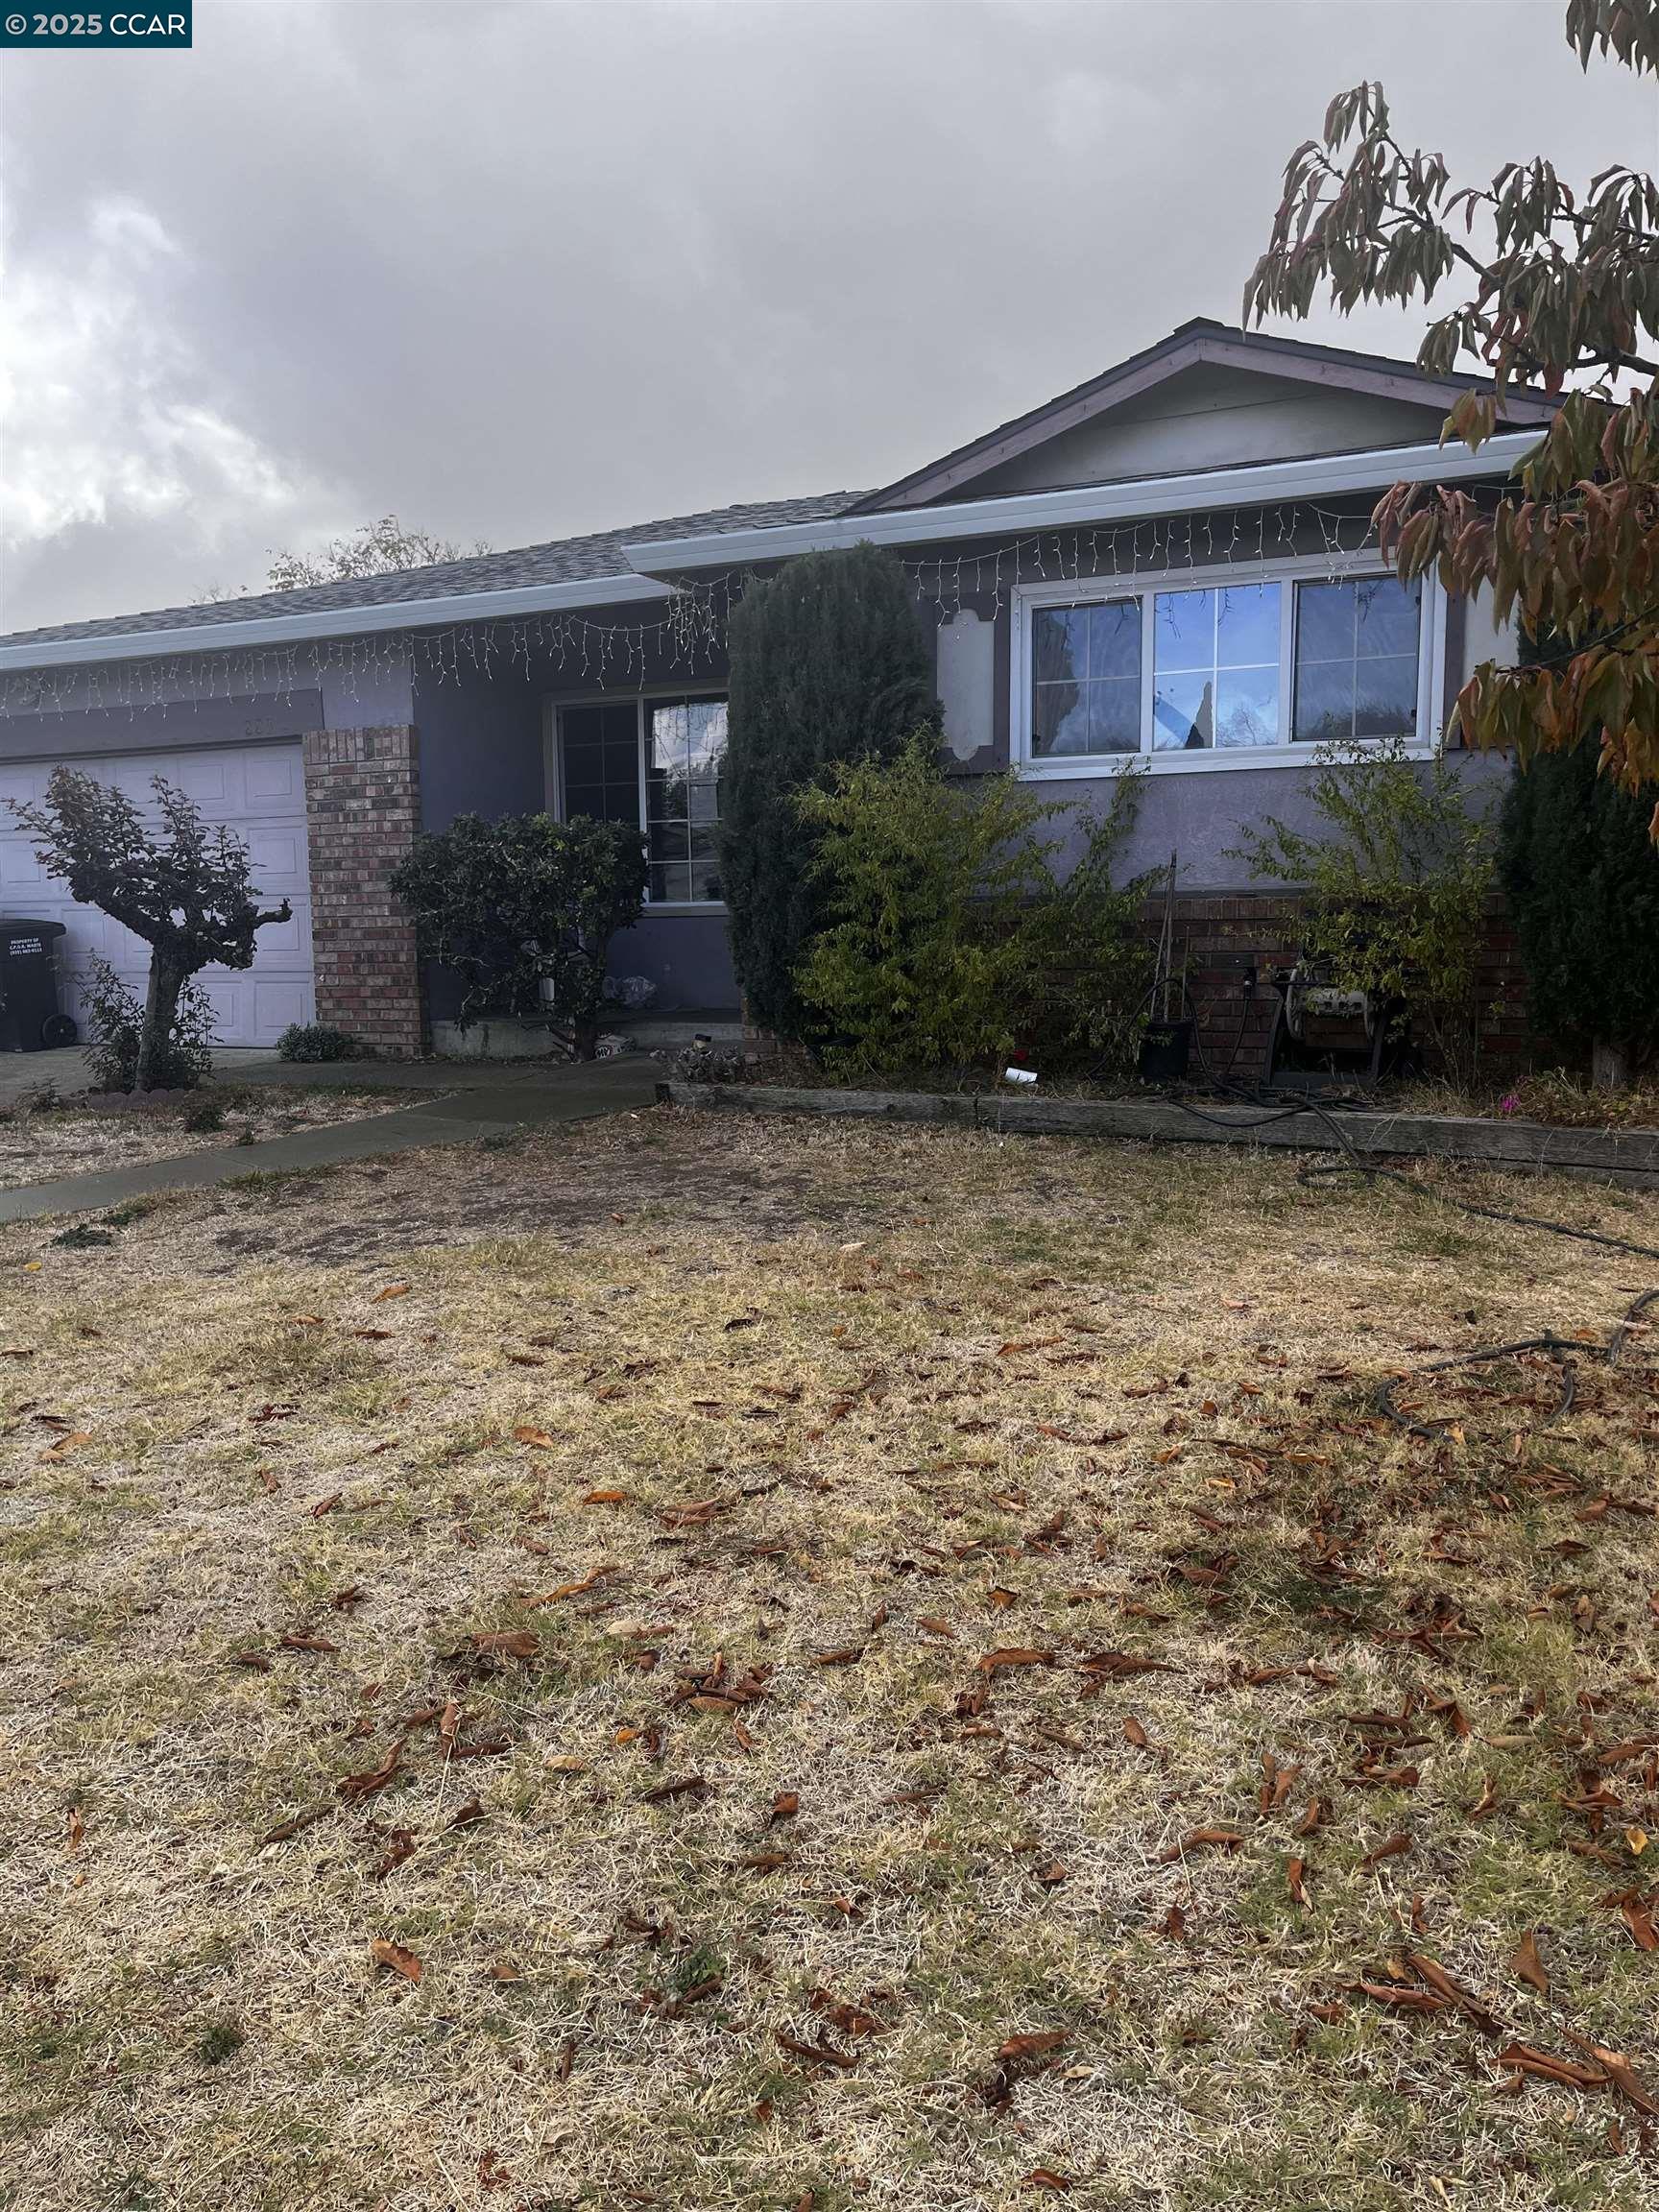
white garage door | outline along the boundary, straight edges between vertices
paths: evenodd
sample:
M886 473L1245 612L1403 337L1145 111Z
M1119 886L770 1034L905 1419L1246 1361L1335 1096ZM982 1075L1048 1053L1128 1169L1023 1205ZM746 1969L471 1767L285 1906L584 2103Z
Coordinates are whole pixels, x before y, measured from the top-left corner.
M252 969L241 973L210 966L196 978L214 1007L216 1042L228 1046L272 1045L289 1023L315 1018L304 799L301 747L294 743L74 759L71 765L127 792L147 812L154 806L152 780L158 775L185 792L211 823L228 825L250 848L253 879L263 903L275 905L285 896L294 908L292 920L260 928ZM149 947L102 913L73 901L61 880L48 877L4 802L44 796L52 762L0 763L0 912L65 923L65 1009L84 1023L75 977L90 953L101 953L140 995L148 974Z

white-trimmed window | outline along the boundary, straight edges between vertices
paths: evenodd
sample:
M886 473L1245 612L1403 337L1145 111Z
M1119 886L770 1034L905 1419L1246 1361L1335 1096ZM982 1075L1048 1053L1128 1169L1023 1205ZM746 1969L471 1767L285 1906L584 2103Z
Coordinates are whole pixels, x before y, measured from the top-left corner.
M1308 746L1334 739L1395 738L1425 749L1433 737L1432 654L1438 633L1433 589L1373 570L1334 576L1323 565L1206 577L1202 570L1138 582L1024 586L1015 596L1013 750L1015 761L1032 774L1063 777L1108 773L1140 757L1158 768L1282 763L1305 757Z
M720 695L679 693L554 704L550 709L549 787L551 807L563 820L580 815L638 826L648 861L648 902L655 906L716 906L722 903L716 846L719 767L726 741L727 703Z

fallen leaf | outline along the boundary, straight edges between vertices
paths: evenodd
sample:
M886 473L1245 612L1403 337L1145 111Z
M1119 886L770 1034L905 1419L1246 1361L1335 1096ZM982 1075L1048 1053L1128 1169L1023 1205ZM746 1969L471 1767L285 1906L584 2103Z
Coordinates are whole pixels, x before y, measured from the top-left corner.
M1171 1845L1160 1854L1160 1863L1173 1863L1191 1851L1211 1848L1232 1851L1242 1847L1246 1838L1235 1830L1216 1826L1201 1826L1190 1831L1177 1843Z
M1583 2089L1605 2087L1609 2078L1599 2069L1588 2068L1519 2041L1510 2043L1496 2055L1498 2064L1563 2085Z
M1004 2061L1016 2061L1046 2055L1068 2046L1073 2039L1068 2032L1046 2031L1013 2034L1004 2040L997 2052L998 2059Z
M538 1655L541 1647L539 1636L532 1630L488 1632L473 1635L470 1640L475 1649L482 1654L530 1659Z
M521 1424L514 1427L513 1435L516 1441L539 1449L554 1449L558 1441L548 1431L529 1425Z
M808 2043L780 2031L775 2036L779 2046L789 2055L807 2062L828 2065L847 2072L855 2068L858 2062L856 2054L842 2052L821 2035L814 2043Z
M1531 1985L1542 1996L1548 1999L1551 1989L1550 1977L1539 1956L1536 1941L1536 1931L1528 1930L1522 1936L1510 1962L1510 1969L1518 1978Z
M1402 1832L1390 1837L1373 1850L1364 1855L1358 1863L1361 1869L1370 1870L1388 1858L1407 1854L1413 1847L1413 1838L1408 1834Z
M377 1937L371 1945L372 1956L375 1963L398 1975L413 1984L420 1983L423 1970L422 1960L407 1947Z
M1055 1651L1032 1647L1003 1647L985 1653L976 1663L978 1670L988 1674L999 1670L1008 1668L1053 1665L1057 1656Z
M337 1794L349 1803L355 1802L387 1787L398 1772L403 1747L403 1738L395 1739L381 1763L377 1767L344 1776L335 1786Z
M372 1298L370 1302L375 1304L388 1302L409 1294L411 1286L405 1280L386 1286Z
M709 1792L711 1786L699 1773L667 1781L642 1793L640 1801L649 1804L665 1803L685 1795L702 1796Z

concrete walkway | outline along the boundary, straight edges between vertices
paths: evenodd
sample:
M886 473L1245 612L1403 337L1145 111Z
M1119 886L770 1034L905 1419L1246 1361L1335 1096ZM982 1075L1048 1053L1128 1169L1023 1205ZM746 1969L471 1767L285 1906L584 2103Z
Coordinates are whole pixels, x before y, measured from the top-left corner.
M346 1086L354 1081L379 1089L448 1093L355 1122L307 1130L250 1145L237 1144L0 1191L0 1223L107 1209L156 1191L206 1188L254 1173L288 1174L421 1147L467 1142L543 1123L579 1120L652 1104L661 1068L645 1054L636 1054L606 1063L514 1068L345 1063L302 1070ZM272 1060L292 1080L289 1065ZM252 1068L238 1072L258 1080Z

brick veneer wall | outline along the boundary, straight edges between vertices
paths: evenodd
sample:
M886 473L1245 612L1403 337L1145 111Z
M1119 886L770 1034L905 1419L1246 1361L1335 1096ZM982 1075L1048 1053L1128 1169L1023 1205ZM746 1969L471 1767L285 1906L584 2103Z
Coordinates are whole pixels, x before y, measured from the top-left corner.
M424 1044L423 1009L414 925L388 886L391 873L410 850L420 827L419 766L416 731L411 726L386 726L313 732L302 738L310 877L317 1019L389 1055L419 1054Z
M1301 944L1300 902L1292 893L1182 895L1175 901L1173 931L1176 964L1187 955L1189 994L1209 1067L1248 1084L1264 1078L1277 994L1269 985L1269 970L1294 963ZM1481 1059L1493 1078L1522 1070L1535 1044L1527 1025L1525 978L1512 927L1500 899L1490 904L1477 987L1482 1006ZM1146 908L1143 925L1155 939L1162 921L1162 901L1154 901ZM1258 969L1258 988L1246 1009L1245 977L1251 965Z

